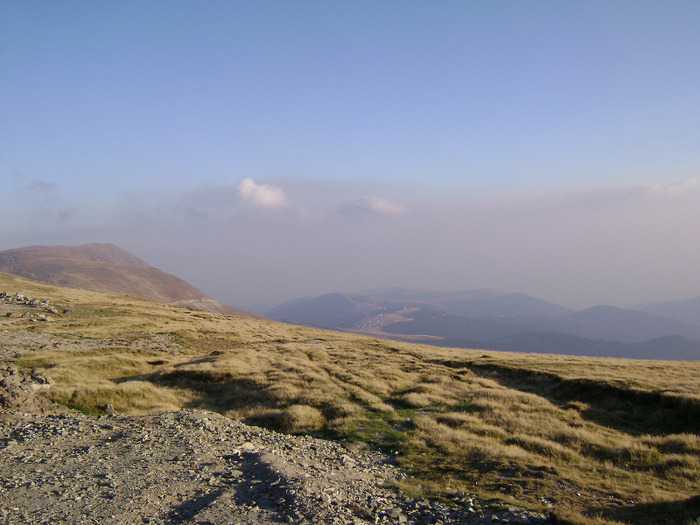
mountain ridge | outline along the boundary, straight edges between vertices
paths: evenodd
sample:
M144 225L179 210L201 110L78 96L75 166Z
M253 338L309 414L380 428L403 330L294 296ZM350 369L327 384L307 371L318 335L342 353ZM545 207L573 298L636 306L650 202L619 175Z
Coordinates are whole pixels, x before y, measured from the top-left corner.
M574 333L588 337L611 339L631 343L639 343L656 338L675 335L700 339L700 327L674 319L670 319L637 310L620 308L604 305L599 305L576 312L564 318Z
M234 315L258 316L219 302L180 278L151 266L136 256L111 243L92 243L78 246L38 245L8 250L0 252L0 271L46 283L94 291L131 295L154 301L189 307Z
M655 315L678 320L700 326L700 296L694 298L677 301L671 301L638 305L636 309Z
M493 289L450 292L394 288L382 288L361 294L335 293L287 302L268 312L269 316L282 321L403 340L421 341L442 346L475 347L498 350L579 355L687 360L700 360L700 326L657 316L641 311L603 305L576 311L525 294Z

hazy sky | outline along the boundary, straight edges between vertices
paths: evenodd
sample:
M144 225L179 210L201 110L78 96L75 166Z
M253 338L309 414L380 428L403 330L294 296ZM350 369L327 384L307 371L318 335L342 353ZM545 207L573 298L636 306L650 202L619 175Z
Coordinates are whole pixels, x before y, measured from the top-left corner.
M178 275L218 299L242 307L337 291L357 291L382 286L452 289L498 288L526 293L573 307L691 298L700 295L700 1L471 2L359 1L173 1L121 2L0 0L0 250L30 245L113 242L163 270Z

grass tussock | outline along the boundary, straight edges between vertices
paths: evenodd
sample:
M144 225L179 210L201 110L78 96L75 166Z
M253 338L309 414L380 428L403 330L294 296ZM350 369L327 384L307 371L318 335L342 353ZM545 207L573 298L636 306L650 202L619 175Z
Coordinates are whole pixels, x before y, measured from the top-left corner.
M116 412L143 413L157 411L178 409L181 403L177 396L166 390L160 389L149 382L132 382L119 385L113 384L91 385L78 388L60 388L52 389L48 396L51 400L91 415L105 413L109 404Z
M90 413L100 413L108 403L118 412L137 413L185 407L205 408L284 432L305 433L363 443L389 451L412 475L404 486L412 493L445 497L458 490L554 513L560 523L594 524L635 523L667 523L685 525L700 515L695 497L700 485L700 363L654 362L515 354L429 347L316 330L261 320L206 313L138 300L24 283L22 292L73 305L72 312L49 323L19 322L6 326L7 331L50 332L62 344L21 347L15 363L27 369L42 367L54 382L46 395L56 401ZM0 276L0 289L19 290L17 280L3 284Z
M292 405L284 409L278 410L270 410L248 418L252 422L276 430L287 433L297 434L319 429L323 427L326 421L321 411L314 407L306 405Z

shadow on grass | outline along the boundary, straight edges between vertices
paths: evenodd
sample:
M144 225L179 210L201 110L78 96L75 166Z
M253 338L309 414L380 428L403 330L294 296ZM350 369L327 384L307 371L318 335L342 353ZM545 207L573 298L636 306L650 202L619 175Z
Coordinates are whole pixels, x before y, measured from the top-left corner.
M467 368L478 375L495 381L509 388L538 395L547 399L563 408L573 408L572 402L585 402L589 407L581 411L581 416L595 423L635 435L647 434L660 435L679 433L700 433L700 400L670 395L663 392L629 389L611 384L584 378L566 379L552 373L520 369L492 363L478 363L471 361L440 361L441 364L455 368Z
M685 525L698 523L700 519L700 494L684 500L630 505L611 509L610 508L592 509L595 513L614 520L639 525L654 525L662 523L666 525Z
M239 378L227 372L191 370L175 370L166 372L156 372L118 379L117 383L133 381L146 381L158 386L182 389L189 391L193 395L193 400L186 404L184 408L199 408L221 413L231 410L260 409L272 409L278 404L269 394L265 388L253 380L245 378Z

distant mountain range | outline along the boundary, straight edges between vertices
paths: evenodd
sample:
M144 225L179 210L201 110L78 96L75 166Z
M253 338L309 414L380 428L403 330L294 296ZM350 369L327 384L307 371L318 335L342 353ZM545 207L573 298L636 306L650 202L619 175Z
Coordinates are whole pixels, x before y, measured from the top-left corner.
M151 266L130 253L112 244L89 244L75 247L63 246L34 246L4 251L0 252L0 271L52 284L81 289L135 296L149 300L234 315L254 316L254 315L217 301L181 279Z
M700 319L696 324L692 308L699 300L648 306L644 309L626 309L602 306L576 311L527 295L491 289L456 292L424 291L398 288L387 288L356 294L335 293L286 303L267 312L270 317L284 321L441 345L512 351L655 359L700 360ZM654 310L666 315L654 315Z
M402 288L384 288L356 294L335 293L288 302L269 311L268 316L282 321L398 339L449 346L523 352L655 359L700 360L700 298L677 302L643 305L630 309L601 306L576 311L528 295L492 289L451 292L417 290ZM89 244L77 247L57 246L34 246L0 252L0 271L56 285L139 297L155 301L217 312L253 317L259 316L218 302L181 279L150 266L139 258L112 244Z
M700 326L700 297L696 298L680 301L639 305L636 309L655 315L668 318L675 319Z

